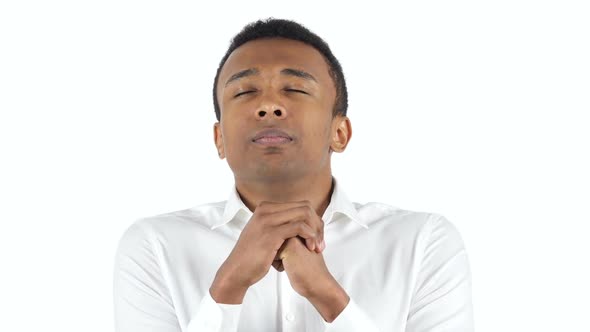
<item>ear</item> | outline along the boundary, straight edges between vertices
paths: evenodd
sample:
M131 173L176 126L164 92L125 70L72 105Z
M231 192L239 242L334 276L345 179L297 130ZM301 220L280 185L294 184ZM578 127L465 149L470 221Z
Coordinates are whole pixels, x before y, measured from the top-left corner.
M222 133L219 121L214 124L214 140L217 151L220 159L224 159L225 157L224 146Z
M352 132L351 123L349 118L345 116L337 115L332 122L332 140L330 146L330 150L339 153L344 151L350 140L352 136Z

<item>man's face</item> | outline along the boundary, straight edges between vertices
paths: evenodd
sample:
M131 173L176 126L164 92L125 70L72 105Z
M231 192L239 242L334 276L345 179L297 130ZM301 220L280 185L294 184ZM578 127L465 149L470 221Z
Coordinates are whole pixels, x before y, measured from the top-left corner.
M229 57L221 70L217 84L217 96L221 112L221 121L214 126L215 141L220 157L226 157L235 176L247 181L280 181L290 178L297 178L329 169L330 151L343 151L350 136L350 121L345 117L332 117L336 94L334 82L328 72L329 68L321 53L312 47L301 42L285 39L261 39L246 43L235 50ZM263 129L277 129L286 133L291 138L282 138L283 134L271 133L259 135Z

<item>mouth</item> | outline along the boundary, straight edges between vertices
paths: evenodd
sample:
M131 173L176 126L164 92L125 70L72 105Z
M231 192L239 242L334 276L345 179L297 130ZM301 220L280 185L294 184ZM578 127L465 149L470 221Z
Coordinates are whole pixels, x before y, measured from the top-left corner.
M253 140L253 142L258 144L265 145L278 145L290 143L292 139L284 137L270 136L266 136L255 140Z
M290 143L294 140L290 135L283 131L278 129L266 129L259 132L252 138L252 142L258 144L267 146L274 145L281 145Z

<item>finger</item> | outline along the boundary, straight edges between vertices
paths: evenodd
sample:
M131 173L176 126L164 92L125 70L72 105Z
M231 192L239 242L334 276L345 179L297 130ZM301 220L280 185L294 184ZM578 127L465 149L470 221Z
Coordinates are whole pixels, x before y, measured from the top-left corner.
M263 223L269 225L277 225L300 220L303 220L319 234L318 240L313 244L306 242L306 246L310 251L320 252L321 244L323 240L324 224L323 220L320 218L312 207L310 201L306 200L305 201L281 203L277 202L270 202L266 201L259 204L259 207L262 212L261 215L264 219Z
M309 251L315 251L317 248L316 241L312 239L305 239L305 244Z
M320 233L319 233L317 238L316 240L315 251L316 253L320 253L324 251L326 244L325 245L324 233L322 232Z
M284 250L287 245L287 241L283 241L281 245L277 251L275 257L274 256L274 261L278 261L281 260L280 255L283 250Z
M279 225L284 224L295 221L304 221L313 229L318 233L320 240L316 245L317 248L322 239L323 239L324 223L314 210L308 205L300 206L277 212L266 215L265 218L268 218L267 223L274 225Z
M309 220L309 225L313 227L311 220L315 213L312 213L312 209L305 205L297 205L299 206L294 206L284 209L267 213L264 214L263 218L267 219L267 223L273 225L278 225L298 220Z
M297 207L305 206L307 205L311 206L311 202L305 200L304 201L286 202L279 202L263 201L259 203L255 210L259 210L264 213L274 213L286 210Z
M275 226L273 231L284 241L295 236L299 236L304 239L309 239L313 242L316 242L317 234L309 225L302 221L297 221Z

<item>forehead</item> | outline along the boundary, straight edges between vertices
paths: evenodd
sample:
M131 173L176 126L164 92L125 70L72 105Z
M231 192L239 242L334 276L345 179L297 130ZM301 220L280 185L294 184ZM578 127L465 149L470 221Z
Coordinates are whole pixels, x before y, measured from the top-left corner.
M242 45L232 52L223 67L219 77L219 83L222 87L224 82L233 74L242 70L253 68L257 68L261 71L270 70L274 70L277 72L285 68L290 68L303 70L308 72L317 78L320 83L330 82L330 78L327 64L321 53L311 46L299 41L279 38L271 39L260 39L248 42Z

